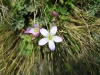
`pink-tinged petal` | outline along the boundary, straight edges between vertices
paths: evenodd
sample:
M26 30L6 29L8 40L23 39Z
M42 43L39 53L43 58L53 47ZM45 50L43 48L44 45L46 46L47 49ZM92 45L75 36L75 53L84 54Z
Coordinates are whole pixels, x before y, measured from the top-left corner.
M62 38L58 36L54 36L53 39L55 42L62 42L63 39Z
M29 33L33 33L34 32L34 28L30 28L28 31Z
M39 32L35 33L33 34L36 38L39 34Z
M48 36L49 34L49 33L46 29L42 28L41 30L40 28L40 33L44 36Z
M50 50L53 51L55 50L55 45L53 41L50 41L48 42Z
M45 45L48 41L48 39L46 38L41 38L43 39L39 40L38 45L41 45L39 46Z
M57 31L57 26L53 26L50 31L50 34L55 35Z
M27 30L23 33L28 34L29 34L29 32L31 28L27 28Z
M26 34L29 34L29 32L27 31L23 32Z

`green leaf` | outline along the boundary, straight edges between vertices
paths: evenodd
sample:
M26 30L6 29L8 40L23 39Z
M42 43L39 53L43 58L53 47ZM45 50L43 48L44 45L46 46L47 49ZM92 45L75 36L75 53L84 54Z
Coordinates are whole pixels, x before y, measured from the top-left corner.
M32 54L33 48L33 44L31 43L27 43L25 47L22 52L22 54L26 56L30 56Z
M23 53L22 54L26 56L30 56L32 52L33 51L29 51L23 50Z
M31 55L32 52L34 47L33 48L33 43L31 41L31 36L27 35L21 35L22 40L19 46L19 50L21 50L23 55L27 56Z
M68 5L70 5L73 10L74 8L74 7L73 3L69 2Z
M21 35L21 37L24 41L29 42L31 42L32 38L31 35Z
M28 43L25 49L28 50L28 51L33 49L33 44L32 43Z
M57 11L62 15L68 15L69 13L69 11L68 13L66 7L58 7L58 10Z
M16 28L20 29L19 30L23 28L24 26L24 21L22 20L20 20L17 25Z

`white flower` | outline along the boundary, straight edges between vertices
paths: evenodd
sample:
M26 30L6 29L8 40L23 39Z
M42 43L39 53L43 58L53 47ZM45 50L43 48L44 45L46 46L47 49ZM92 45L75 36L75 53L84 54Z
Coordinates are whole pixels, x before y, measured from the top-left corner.
M46 37L44 38L43 38L40 40L39 40L38 44L41 46L46 44L48 42L49 47L51 51L54 51L55 50L55 46L54 42L61 42L62 40L62 38L58 36L53 36L56 34L57 30L57 26L53 26L50 31L50 33L45 29L44 28L40 29L40 33L44 36Z

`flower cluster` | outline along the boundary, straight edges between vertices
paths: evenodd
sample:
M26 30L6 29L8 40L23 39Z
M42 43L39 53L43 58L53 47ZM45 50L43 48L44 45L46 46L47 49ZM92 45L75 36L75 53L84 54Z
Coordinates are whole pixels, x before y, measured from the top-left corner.
M62 38L58 36L55 36L55 35L57 31L57 26L53 26L50 31L49 33L45 28L41 28L40 30L39 26L35 25L34 24L32 28L27 28L27 31L26 29L25 34L31 34L35 37L31 39L35 39L40 33L45 37L41 39L40 39L38 43L39 46L42 46L46 44L47 42L48 44L48 45L51 51L54 51L55 49L55 43L53 42L62 42ZM53 11L52 10L52 15L55 16L57 16L57 13Z

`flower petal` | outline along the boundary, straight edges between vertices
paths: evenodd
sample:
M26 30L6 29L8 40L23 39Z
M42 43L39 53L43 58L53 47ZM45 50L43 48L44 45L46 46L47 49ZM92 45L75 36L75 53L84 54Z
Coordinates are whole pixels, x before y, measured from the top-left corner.
M42 28L41 30L40 28L40 33L44 36L48 36L49 34L49 33L46 29Z
M50 50L53 51L55 50L55 45L53 41L49 41L49 44L48 42Z
M39 34L39 32L35 33L33 34L36 38Z
M55 42L61 42L63 39L62 38L58 36L54 36L53 39Z
M50 31L50 34L55 35L57 31L57 26L53 26Z
M29 34L29 32L27 31L23 32L26 34Z
M29 34L29 32L31 28L27 28L27 30L23 33Z
M43 39L39 40L38 45L41 45L39 46L45 45L48 41L48 39L46 38L41 38Z
M34 32L34 28L32 28L28 29L29 34L30 33L33 33Z

